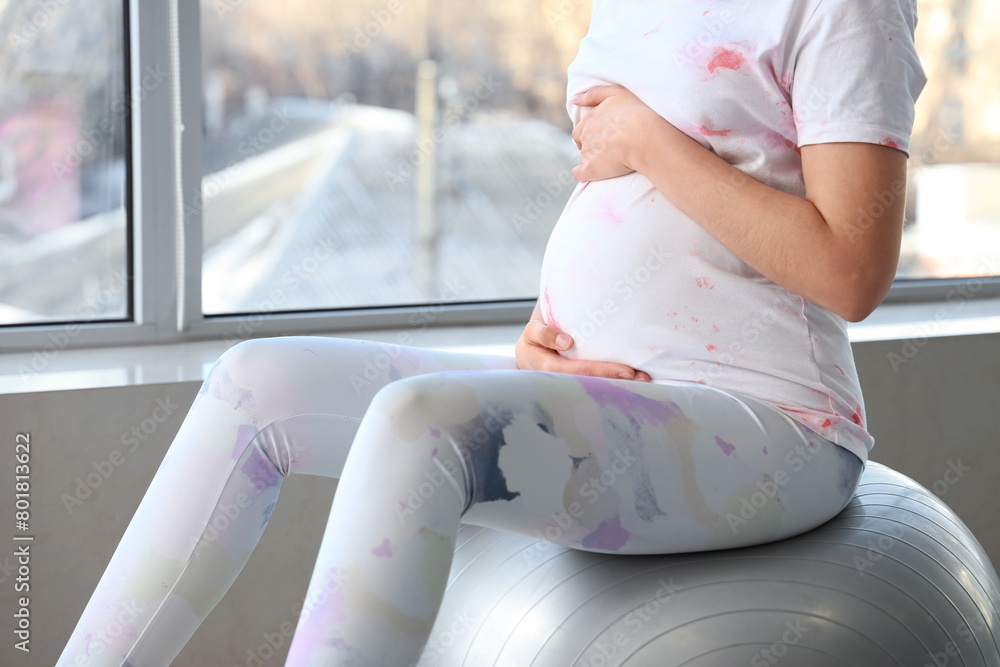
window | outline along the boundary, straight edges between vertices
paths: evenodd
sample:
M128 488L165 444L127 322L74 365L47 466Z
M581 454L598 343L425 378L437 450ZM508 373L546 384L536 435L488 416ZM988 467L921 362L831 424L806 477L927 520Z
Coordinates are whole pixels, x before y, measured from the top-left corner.
M0 0L0 133L0 348L34 350L86 345L265 335L414 324L414 312L436 306L425 324L524 322L537 295L537 276L548 235L574 185L570 173L577 160L565 107L565 72L590 21L590 0L286 0L171 0L161 3L103 0L82 5L38 0ZM1000 58L990 48L1000 8L988 0L920 0L917 42L929 81L919 102L912 140L906 225L897 280L888 300L938 298L960 284L966 296L1000 295L1000 88Z
M916 41L928 82L918 102L909 163L908 211L897 279L970 277L1000 274L1000 89L1000 56L994 47L1000 16L1000 4L987 0L919 0Z
M129 110L125 97L123 15L120 1L100 0L81 7L65 3L14 0L0 5L0 34L7 37L0 46L0 325L68 321L123 320L129 316L127 232L124 199L126 174L126 122Z
M575 184L570 172L578 160L565 107L565 71L585 30L590 7L569 3L556 15L537 2L436 2L299 0L289 3L247 2L234 6L201 0L204 117L203 304L208 315L274 307L291 310L535 298L542 254L550 231Z

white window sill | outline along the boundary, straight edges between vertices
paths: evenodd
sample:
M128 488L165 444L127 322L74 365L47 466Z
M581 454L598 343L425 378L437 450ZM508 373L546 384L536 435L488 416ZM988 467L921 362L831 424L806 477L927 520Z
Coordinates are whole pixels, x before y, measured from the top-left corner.
M180 382L201 382L214 362L229 346L223 341L198 341L178 344L126 346L60 350L45 356L42 351L0 354L0 394L7 394ZM952 302L902 303L883 304L864 322L848 324L851 343L885 340L920 339L947 336L1000 333L1000 297ZM345 332L331 334L339 337L374 340L444 350L513 355L513 347L523 328L522 324L492 326L440 327L416 331L412 329Z

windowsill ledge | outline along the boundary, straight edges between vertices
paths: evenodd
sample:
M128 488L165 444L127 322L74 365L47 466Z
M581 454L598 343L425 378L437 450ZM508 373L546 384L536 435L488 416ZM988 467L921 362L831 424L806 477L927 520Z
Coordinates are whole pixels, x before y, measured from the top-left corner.
M161 345L144 345L63 350L46 358L40 353L25 352L0 354L0 394L10 394L168 383L201 382L212 364L229 347L225 341L215 340ZM899 340L1000 333L1000 298L950 302L899 303L883 304L864 322L848 324L851 343L885 340ZM416 331L411 329L339 332L329 335L394 343L402 341L413 346L456 351L513 355L513 346L524 327L517 325L436 327Z

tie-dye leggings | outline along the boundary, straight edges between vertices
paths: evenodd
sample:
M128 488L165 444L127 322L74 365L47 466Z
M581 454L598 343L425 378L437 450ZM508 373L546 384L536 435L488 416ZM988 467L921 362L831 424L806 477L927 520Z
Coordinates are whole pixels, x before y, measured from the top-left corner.
M169 665L232 584L262 534L285 478L294 472L341 478L285 665L410 667L418 662L445 592L459 522L508 530L579 549L603 553L642 554L710 550L758 544L800 534L834 517L851 498L863 466L858 458L757 399L700 384L620 380L517 369L514 357L446 352L347 339L296 336L245 341L224 352L203 385L60 657L58 666Z

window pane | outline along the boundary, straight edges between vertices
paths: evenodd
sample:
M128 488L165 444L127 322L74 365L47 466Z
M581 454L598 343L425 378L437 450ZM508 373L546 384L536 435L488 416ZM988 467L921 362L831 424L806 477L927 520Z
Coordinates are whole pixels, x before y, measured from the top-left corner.
M578 159L565 106L565 72L589 23L590 2L507 0L503 2L353 0L232 1L202 0L205 136L203 193L204 245L203 300L207 314L523 298L535 298L542 256L548 235L574 186L570 171Z
M917 48L929 81L920 97L911 144L907 222L897 278L931 278L1000 275L1000 84L1000 54L995 47L1000 16L1000 4L993 0L920 0L918 4Z
M120 319L128 316L126 220L123 204L125 176L125 123L128 108L125 100L122 1L111 0L71 3L36 0L11 0L0 3L0 130L0 325Z

